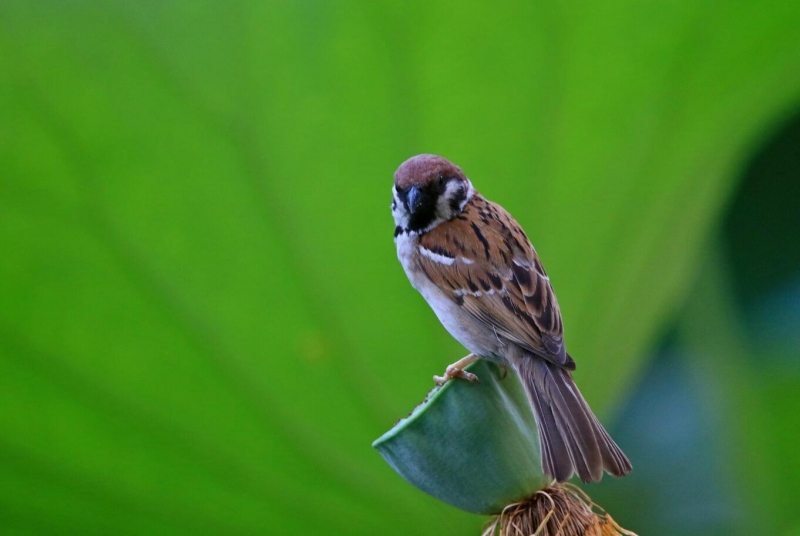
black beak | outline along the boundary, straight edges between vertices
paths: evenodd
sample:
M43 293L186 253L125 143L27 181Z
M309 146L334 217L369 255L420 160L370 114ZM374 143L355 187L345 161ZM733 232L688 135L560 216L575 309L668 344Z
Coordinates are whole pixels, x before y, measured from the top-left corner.
M410 214L414 214L417 209L419 208L423 201L423 194L417 186L412 186L408 191L406 197L406 202L407 208Z

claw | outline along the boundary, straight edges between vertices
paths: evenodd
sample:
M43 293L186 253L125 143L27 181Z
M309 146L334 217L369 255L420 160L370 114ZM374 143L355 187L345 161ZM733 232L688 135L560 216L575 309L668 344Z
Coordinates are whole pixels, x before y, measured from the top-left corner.
M500 365L500 366L502 370L502 373L499 379L501 380L505 379L508 373L508 366L504 364Z
M444 376L434 376L433 378L435 383L440 386L453 378L462 378L473 383L481 383L476 374L464 371L461 367L467 365L462 365L460 360L459 362L449 365L446 369ZM470 362L475 360L473 358Z

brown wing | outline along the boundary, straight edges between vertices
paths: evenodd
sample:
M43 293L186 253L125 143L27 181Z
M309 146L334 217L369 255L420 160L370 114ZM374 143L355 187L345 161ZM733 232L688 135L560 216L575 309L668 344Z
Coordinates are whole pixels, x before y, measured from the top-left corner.
M435 254L422 257L420 262L425 273L457 303L476 318L491 327L497 334L533 353L565 368L574 369L574 362L565 351L562 319L554 291L533 247L516 221L501 207L476 194L458 217L438 226L420 238L420 245Z

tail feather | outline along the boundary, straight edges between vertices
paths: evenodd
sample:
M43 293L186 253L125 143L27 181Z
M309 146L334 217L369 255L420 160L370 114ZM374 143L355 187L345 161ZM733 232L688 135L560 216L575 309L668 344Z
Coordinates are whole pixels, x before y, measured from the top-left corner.
M602 450L604 469L614 476L621 477L631 472L632 466L628 458L616 444L600 423L596 416L592 415L597 427L602 434L601 442L610 447Z
M556 417L558 430L564 438L568 447L567 452L575 470L584 480L597 481L602 477L603 466L602 457L598 443L597 433L590 411L580 396L575 394L569 383L561 380L560 368L551 369L544 360L538 359L539 364L534 367L537 385L543 385L547 397L551 402Z
M527 392L535 413L538 427L544 473L560 481L568 480L575 472L585 482L600 481L604 470L616 476L622 476L631 471L631 464L625 455L604 429L583 398L569 371L538 357L530 356L522 359L516 365L518 374Z
M569 451L559 430L551 404L536 391L529 391L529 397L533 405L539 430L540 450L543 467L547 475L562 481L569 479L573 472L573 465L570 459L561 453Z

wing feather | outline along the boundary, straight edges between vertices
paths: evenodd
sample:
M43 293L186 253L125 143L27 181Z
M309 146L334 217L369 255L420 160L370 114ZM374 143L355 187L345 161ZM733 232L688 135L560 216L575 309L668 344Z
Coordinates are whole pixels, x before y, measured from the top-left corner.
M501 207L476 194L466 206L463 216L437 227L420 237L420 246L438 251L442 248L452 255L453 262L442 263L427 257L420 257L423 271L452 299L478 320L488 325L497 334L533 353L565 368L574 369L574 362L566 352L563 340L563 323L554 291L535 250L517 222Z

